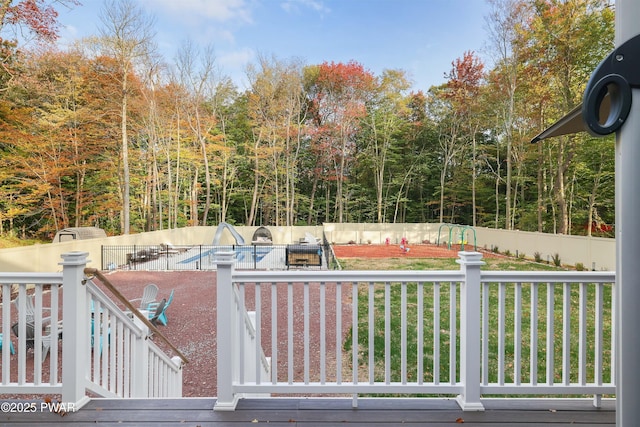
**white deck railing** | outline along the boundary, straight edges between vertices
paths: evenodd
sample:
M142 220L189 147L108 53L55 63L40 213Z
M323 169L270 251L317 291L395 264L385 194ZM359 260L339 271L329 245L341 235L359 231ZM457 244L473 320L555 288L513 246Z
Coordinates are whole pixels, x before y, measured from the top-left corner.
M615 394L613 341L614 289L614 272L481 272L481 253L460 252L461 269L454 271L294 271L286 272L234 271L231 254L219 260L217 282L218 410L233 410L239 397L246 393L455 395L464 410L483 410L481 398L488 395L592 395ZM256 335L250 350L237 342L244 342L245 328L239 328L246 311L255 311ZM271 369L268 373L255 369L263 363L264 353L270 356ZM244 375L248 368L258 375Z
M87 253L72 252L63 255L63 272L47 274L29 273L0 273L0 283L2 287L1 325L2 342L0 394L60 394L63 402L73 405L77 409L87 401L87 391L103 397L178 397L182 395L182 377L181 362L178 358L171 359L150 339L149 328L136 318L135 321L122 311L103 291L84 275ZM27 295L33 295L34 307L33 314L28 311ZM12 303L11 295L18 294L19 304ZM11 345L15 342L15 355L11 355ZM32 342L33 352L26 350ZM12 330L13 324L17 334Z

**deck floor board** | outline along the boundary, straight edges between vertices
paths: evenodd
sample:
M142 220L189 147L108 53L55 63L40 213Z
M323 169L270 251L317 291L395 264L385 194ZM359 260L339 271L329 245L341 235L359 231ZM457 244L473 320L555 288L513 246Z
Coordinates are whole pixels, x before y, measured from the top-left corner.
M592 427L615 426L615 401L604 401L601 408L594 408L588 400L571 400L549 399L530 400L510 399L484 401L485 412L462 412L454 401L438 399L358 399L358 408L352 408L352 399L320 398L281 398L241 400L235 412L217 412L212 410L216 400L212 398L187 398L182 399L94 399L78 411L63 416L45 411L19 414L2 412L0 416L0 425L66 425L81 427L99 424L103 426L191 426L208 427L252 425L319 427L337 425L362 426L390 426L394 425L440 427L462 424L466 426L508 426L539 427L551 425L557 427L571 426Z

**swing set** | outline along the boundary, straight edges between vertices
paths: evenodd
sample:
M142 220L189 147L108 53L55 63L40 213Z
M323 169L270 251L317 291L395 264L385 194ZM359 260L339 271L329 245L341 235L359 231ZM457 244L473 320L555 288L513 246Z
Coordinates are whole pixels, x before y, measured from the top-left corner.
M451 249L452 238L454 230L459 229L459 243L461 246L461 250L465 251L464 250L465 240L465 236L468 231L472 231L473 235L474 250L477 250L476 235L475 229L471 226L462 225L456 224L450 224L444 223L439 226L437 245L440 246L440 240L441 232L444 227L448 228L448 239L447 243L448 245L448 249Z

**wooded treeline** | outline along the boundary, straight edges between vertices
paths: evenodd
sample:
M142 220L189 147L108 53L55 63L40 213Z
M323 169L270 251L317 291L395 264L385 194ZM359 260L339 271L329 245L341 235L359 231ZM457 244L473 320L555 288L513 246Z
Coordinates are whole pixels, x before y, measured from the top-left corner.
M592 70L613 48L614 9L606 0L493 0L487 22L487 49L484 57L469 51L452 60L446 83L425 92L414 89L406 71L390 68L376 75L357 62L308 64L265 54L247 66L248 90L239 90L217 67L214 51L185 43L172 63L158 55L153 38L153 20L128 0L105 3L99 33L63 52L43 42L55 41L55 12L45 0L0 1L1 48L0 93L0 232L46 238L63 226L98 226L114 234L225 222L248 225L293 225L329 222L420 222L437 221L543 232L610 235L614 219L614 140L581 134L529 144L532 137L581 102L582 92ZM6 34L18 25L40 42L22 46ZM23 10L28 2L49 19L35 19ZM75 5L75 0L60 0L55 4Z

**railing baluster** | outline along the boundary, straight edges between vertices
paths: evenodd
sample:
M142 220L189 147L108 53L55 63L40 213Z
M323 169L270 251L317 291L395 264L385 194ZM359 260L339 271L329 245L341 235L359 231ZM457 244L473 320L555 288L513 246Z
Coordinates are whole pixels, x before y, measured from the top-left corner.
M255 348L252 350L255 355L255 380L257 384L260 384L262 380L262 342L261 338L262 326L262 298L261 294L262 284L261 282L255 282L255 326L254 324L255 331Z
M17 350L18 356L18 385L24 385L26 382L26 299L26 284L19 284L18 295L19 299L18 310L18 346Z
M450 343L449 372L449 384L457 384L457 371L456 367L458 366L457 359L457 284L454 282L450 282L450 290L449 325Z
M51 344L49 353L50 371L50 376L49 383L56 386L59 382L58 373L58 357L59 343L58 339L59 333L59 321L60 317L59 308L59 291L60 287L59 284L50 284L50 315L51 319L50 328Z
M288 309L287 330L287 337L288 373L288 377L287 382L292 385L294 381L294 351L293 332L294 324L293 313L294 315L293 306L293 284L290 282L287 286L287 305Z
M324 282L320 282L320 341L320 383L325 385L326 379L326 291L326 287Z
M530 308L530 383L535 386L538 382L537 372L538 370L538 303L538 283L531 283Z
M276 282L271 282L271 320L272 324L271 353L271 381L273 385L277 384L278 377L278 291Z
M124 371L122 368L124 365L124 343L123 339L124 331L124 327L122 323L119 319L115 319L116 328L116 341L117 363L117 380L116 389L119 396L124 397L124 377L123 375Z
M110 353L110 367L109 365L110 375L109 390L114 393L117 393L116 381L116 377L118 369L117 360L117 356L118 346L117 337L110 337L109 341L110 343L110 350L112 350ZM109 325L114 321L113 317L110 312L109 316L110 320ZM115 327L113 332L112 330L112 334L117 334L117 330Z
M417 327L417 384L422 385L424 381L424 293L424 282L418 282L417 289L417 321L416 319Z
M579 288L579 345L578 352L579 350L578 363L578 382L582 385L586 385L587 379L587 323L587 301L588 283L580 283Z
M303 334L304 338L304 383L309 385L310 377L310 373L309 375L310 367L310 345L309 314L310 309L309 300L309 282L305 282L303 285L303 326L304 330Z
M342 382L342 283L337 281L336 286L336 308L335 312L336 320L335 318L336 356L336 382L339 386Z
M375 358L374 360L375 352L374 348L375 332L375 311L374 307L375 303L375 282L369 282L368 289L368 357L369 379L369 384L374 384L375 380Z
M441 286L440 282L435 282L433 288L433 299L434 303L433 314L433 332L434 336L433 349L433 381L436 385L440 384L440 335L441 337L440 330L440 290Z
M359 366L358 359L359 354L358 331L358 305L359 307L358 298L358 290L359 282L352 282L352 352L352 382L357 385L358 381L358 377L359 373L358 366Z
M562 309L563 317L563 340L562 338L563 346L563 372L562 376L564 385L569 385L571 381L570 372L571 374L571 367L570 363L571 355L570 351L571 347L571 286L569 283L563 283L563 305Z
M237 324L239 325L238 356L238 360L244 362L240 364L238 374L238 380L240 384L244 384L245 382L246 358L246 351L247 333L248 335L247 327L243 313L243 307L246 307L246 283L238 283L238 297L239 299L237 311L233 314L237 316Z
M513 363L514 367L513 376L514 376L513 380L516 385L521 385L521 360L522 338L522 283L515 283L514 308L514 358Z
M2 363L2 385L7 386L11 381L10 373L11 371L10 352L11 344L9 330L10 332L11 312L11 291L12 285L7 283L2 285L2 308L3 306L2 319L3 340Z
M505 310L506 288L506 284L502 282L499 284L498 307L498 385L504 385L505 381Z
M617 335L616 321L617 315L616 296L618 289L615 282L611 284L612 288L610 304L611 304L611 318L610 322L611 326L610 345L611 356L610 357L610 382L614 382L617 374L616 372L617 366L615 362L617 359L617 350L618 346L617 339Z
M88 302L90 311L91 303L93 303L94 312L91 320L92 330L90 330L91 338L90 336L89 342L92 348L91 356L93 363L93 368L92 377L94 382L100 383L100 359L102 351L100 344L102 337L101 330L103 326L102 321L102 307L101 302L90 297Z
M595 358L594 363L594 381L598 386L603 384L603 325L603 297L604 285L601 283L595 283L595 316L594 331L595 335L594 340L594 354Z
M489 331L490 307L490 287L489 283L484 282L482 286L482 338L482 378L482 384L486 386L489 382L489 349L490 335Z
M550 282L547 285L547 314L546 318L547 322L546 337L546 384L550 386L554 384L555 366L554 362L555 356L555 336L554 332L555 328L554 315L555 317L555 285Z
M385 282L385 291L384 295L385 301L385 383L388 384L391 382L391 346L390 342L391 330L391 304L390 300L391 286L390 282Z
M102 379L101 384L103 388L108 389L109 381L108 382L109 364L109 355L113 353L110 341L108 340L103 342L103 348L101 352L102 356ZM101 316L103 323L96 322L96 328L103 328L104 321L108 322L109 318L108 312L104 312ZM101 329L96 329L97 332ZM95 352L95 346L94 349Z
M34 314L34 343L42 343L43 335L43 318L42 314L43 310L42 297L42 286L36 286L34 296L35 313ZM34 385L40 385L42 382L42 377L43 351L42 345L34 345Z
M131 342L132 336L129 328L124 328L124 345L123 350L124 354L123 375L124 373L123 382L124 386L123 391L123 397L130 397L131 392L130 390L131 362Z
M400 282L401 290L401 383L406 385L407 381L407 282Z

